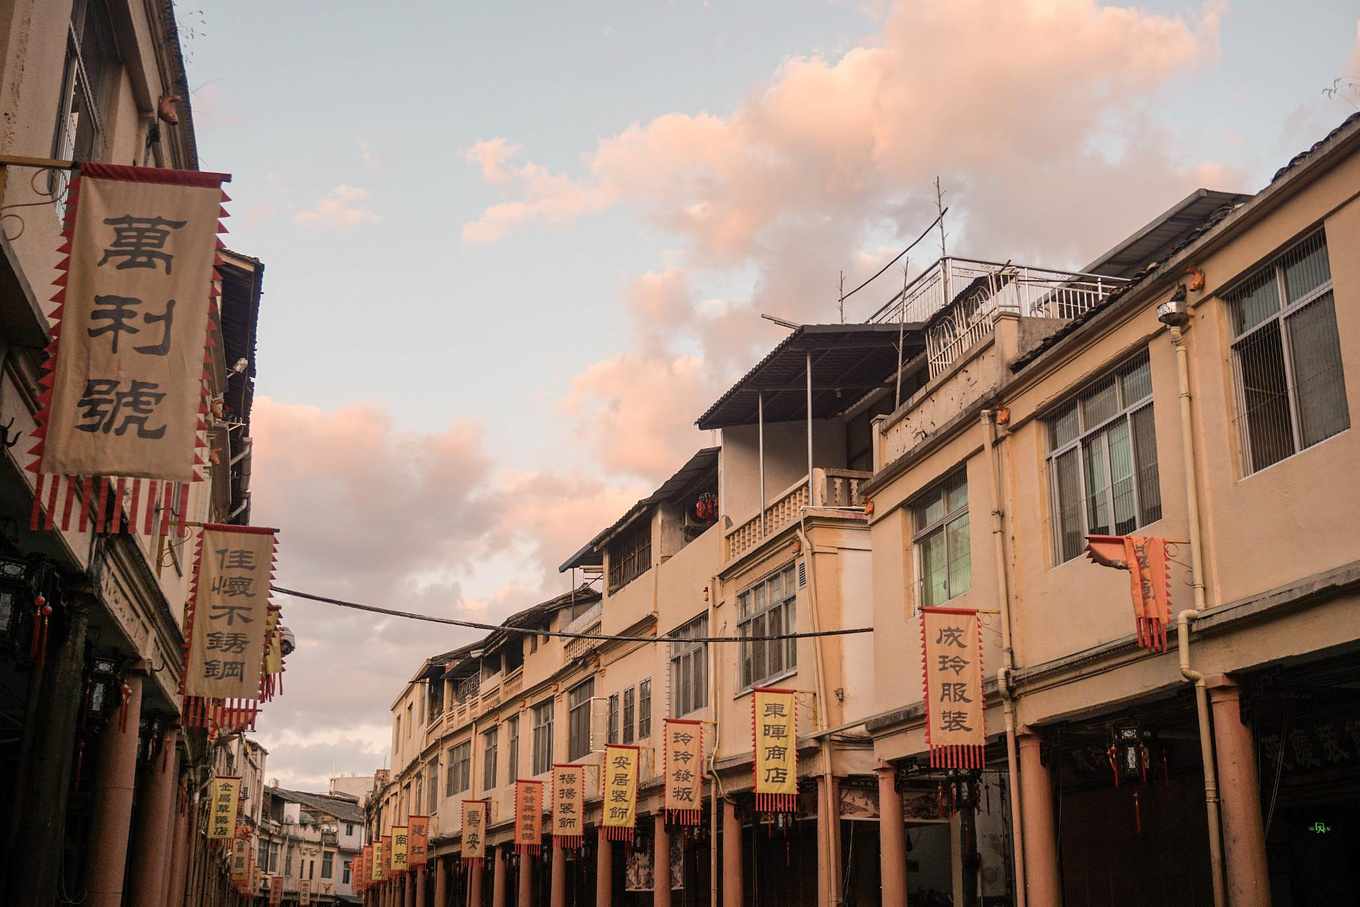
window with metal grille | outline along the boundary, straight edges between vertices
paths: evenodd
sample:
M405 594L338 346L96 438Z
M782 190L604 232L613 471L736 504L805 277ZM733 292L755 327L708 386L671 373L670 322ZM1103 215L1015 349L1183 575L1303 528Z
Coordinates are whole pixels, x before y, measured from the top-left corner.
M471 741L465 741L448 749L447 784L447 796L453 796L467 790L470 786L470 767Z
M960 469L916 499L911 506L918 575L919 605L926 607L937 606L971 589L971 562L966 470Z
M638 704L637 736L639 740L645 740L650 736L651 728L651 681L649 677L641 681L639 685Z
M553 758L552 753L553 749L552 744L554 701L550 698L533 707L532 714L533 721L532 730L532 774L536 776L551 771Z
M568 691L568 761L575 761L591 752L590 727L591 705L594 689L593 679L587 679Z
M704 707L707 702L707 643L694 641L707 636L708 628L707 615L701 615L671 633L672 638L670 664L672 696L672 714L676 717L681 717Z
M795 565L791 564L738 595L739 614L738 633L740 637L758 637L796 633L796 574ZM741 675L743 688L749 688L793 672L796 668L796 639L747 641L741 644Z
M63 72L62 91L54 142L54 157L79 161L99 160L102 156L108 116L118 81L120 62L112 20L105 0L74 0L68 31L67 49Z
M619 737L620 701L619 694L615 693L608 697L608 709L607 742L611 744L616 744L620 742Z
M1254 473L1350 427L1327 244L1324 230L1318 230L1248 277L1245 282L1224 295L1230 313L1234 336L1232 344L1237 400L1237 419L1242 445L1244 474Z
M492 791L497 785L497 764L499 728L493 728L483 734L483 745L484 749L483 762L483 772L482 787L483 791Z
M1125 535L1162 517L1150 366L1147 351L1098 378L1046 419L1050 449L1048 460L1056 562L1062 563L1082 553L1086 535Z
M514 716L506 720L508 738L507 747L507 783L513 783L518 776L519 762L519 728L520 720L518 716Z
M623 691L622 726L622 743L627 744L633 743L635 739L636 698L635 689L631 687Z
M644 518L626 531L608 547L610 564L609 573L609 587L612 591L625 585L648 570L651 565L651 522Z

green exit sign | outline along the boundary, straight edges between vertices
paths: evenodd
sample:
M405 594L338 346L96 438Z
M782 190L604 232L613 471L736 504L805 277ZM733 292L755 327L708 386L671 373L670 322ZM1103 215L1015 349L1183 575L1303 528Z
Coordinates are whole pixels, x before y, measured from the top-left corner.
M1307 826L1306 830L1315 834L1326 834L1332 831L1332 827L1321 821L1317 821Z

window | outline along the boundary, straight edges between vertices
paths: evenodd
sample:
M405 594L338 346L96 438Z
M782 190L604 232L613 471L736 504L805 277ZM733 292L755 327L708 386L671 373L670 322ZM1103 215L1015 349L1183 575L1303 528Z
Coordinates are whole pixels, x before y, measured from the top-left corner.
M623 707L622 714L623 718L622 739L623 744L631 744L635 741L636 698L635 689L631 687L623 692Z
M353 836L355 832L353 823L345 823L345 832L346 836Z
M1350 427L1326 236L1320 229L1250 277L1243 285L1225 295L1232 321L1234 340L1232 345L1237 395L1238 422L1244 455L1244 473L1251 474Z
M620 698L618 693L608 696L608 715L607 742L611 744L619 744Z
M351 881L352 862L346 860L343 864L342 884L349 885Z
M643 679L639 685L638 708L637 736L640 741L646 739L650 736L651 728L651 679Z
M609 572L609 589L612 591L625 585L649 569L651 565L651 524L649 519L643 518L621 535L608 549L610 563Z
M552 753L552 742L554 702L551 698L533 707L532 714L533 719L532 734L532 774L536 776L551 771L553 758Z
M75 0L72 8L53 157L81 161L97 160L102 157L106 121L118 80L119 59L112 21L105 0Z
M324 880L333 878L333 865L334 853L327 851L323 853L321 876Z
M278 868L279 844L275 842L269 844L268 867L266 871L271 874L277 874Z
M428 778L426 786L427 796L426 813L432 815L437 811L438 795L438 759L436 755L426 766Z
M293 847L290 843L287 848L285 856L284 870L283 875L290 878L293 874L292 870L293 862Z
M1047 419L1050 446L1049 463L1056 561L1062 563L1080 554L1084 547L1084 536L1096 534L1123 535L1162 518L1149 360L1146 351L1136 358L1099 378Z
M406 713L406 736L408 740L411 738L414 723L413 718L413 704L408 702Z
M257 864L262 871L269 872L269 842L262 839L258 843Z
M704 707L707 702L707 643L693 641L707 636L708 628L707 615L702 615L669 634L676 641L671 644L670 664L672 695L672 715L682 717Z
M453 796L468 790L470 783L470 765L471 741L465 741L448 749L447 786L447 796Z
M796 576L794 564L785 568L738 595L739 615L738 632L740 637L762 637L796 632ZM745 642L741 646L741 674L743 687L748 688L793 671L796 667L796 639Z
M586 755L591 751L590 729L590 716L593 693L593 679L587 679L568 692L568 761L574 761Z
M518 715L508 719L506 723L508 731L507 758L507 783L512 783L517 779L519 768L519 727L520 721Z
M937 606L971 589L971 566L966 471L960 469L917 499L911 506L913 525L913 540L917 555L919 604L926 607Z
M498 728L493 728L483 734L484 751L482 789L486 791L493 790L497 785L497 770Z
M423 799L424 795L424 773L423 768L417 772L415 778L415 795L411 803L414 808L418 810Z

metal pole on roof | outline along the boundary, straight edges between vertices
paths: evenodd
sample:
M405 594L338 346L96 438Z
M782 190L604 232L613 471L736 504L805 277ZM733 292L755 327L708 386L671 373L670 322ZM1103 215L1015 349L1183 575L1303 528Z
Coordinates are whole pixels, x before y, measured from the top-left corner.
M908 282L908 273L910 260L909 257L903 267L902 307L900 312L897 357L896 382L894 412L901 404L901 385L903 365L905 310L906 297Z
M807 417L808 503L809 508L815 503L813 481L813 395L812 372L812 353L810 348L806 353L806 383Z
M759 486L760 528L762 540L766 534L766 498L765 475L764 442L763 391L758 390L758 432Z

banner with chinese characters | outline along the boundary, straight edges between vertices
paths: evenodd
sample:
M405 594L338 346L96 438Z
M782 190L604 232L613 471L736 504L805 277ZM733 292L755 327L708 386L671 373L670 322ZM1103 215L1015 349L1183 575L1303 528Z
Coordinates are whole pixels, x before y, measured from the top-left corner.
M208 838L215 841L224 841L235 837L238 812L241 780L240 776L215 776L212 782Z
M665 719L663 727L664 805L666 821L673 824L696 826L701 824L702 818L703 739L701 722L681 719Z
M373 842L370 865L372 881L379 882L383 881L386 877L385 870L385 846L383 840Z
M585 767L577 764L555 764L553 768L553 782L551 832L555 845L565 848L580 848L583 844Z
M980 627L976 612L972 610L945 608L921 608L921 616L926 734L932 767L963 768L982 768L985 739L982 687L983 678Z
M271 606L269 610L266 631L267 640L261 700L269 701L277 694L282 694L282 675L284 668L282 650L282 636L280 628L281 614L279 609Z
M270 888L269 903L271 907L282 904L284 885L284 877L276 875L270 878Z
M367 889L372 876L373 844L364 845L359 857L359 867L358 876L362 889Z
M391 871L395 874L405 873L408 869L408 826L394 826L392 830L393 834L391 840Z
M186 726L206 726L213 722L220 728L239 728L252 725L263 685L261 680L268 633L269 593L274 570L275 531L268 528L205 524L197 541L186 622L187 647L182 686Z
M409 816L408 823L407 866L412 870L421 870L427 865L428 857L429 816Z
M1094 563L1130 572L1132 602L1139 646L1157 652L1167 649L1166 628L1172 615L1170 564L1167 539L1155 537L1092 535L1087 537L1086 553Z
M763 812L797 812L797 732L795 692L791 690L755 687L752 698L754 751L754 788L757 810Z
M393 835L387 835L382 838L382 845L383 878L389 880L395 878L395 872L393 864Z
M461 827L461 858L464 865L481 865L485 857L485 833L487 821L488 800L463 800L462 804Z
M631 842L634 834L636 818L639 748L635 746L611 744L606 746L601 768L602 792L603 797L601 831L606 839Z
M312 884L312 880L308 879L300 879L298 885L299 907L310 907L311 903Z
M226 174L86 163L69 187L52 320L52 340L43 369L32 470L38 474L32 527L52 528L59 512L61 528L69 530L74 508L83 532L92 516L98 533L105 530L106 501L113 492L113 532L121 531L125 506L130 530L144 519L143 532L150 535L156 504L162 504L162 527L168 520L174 494L185 501L188 483L203 479L212 362L208 330L217 324L218 253Z
M515 794L515 812L514 845L516 853L524 855L537 855L540 850L542 834L543 792L541 781L527 780L517 780Z
M248 836L238 834L233 840L230 861L230 879L239 889L250 877L250 865L249 861L250 849L250 840Z

